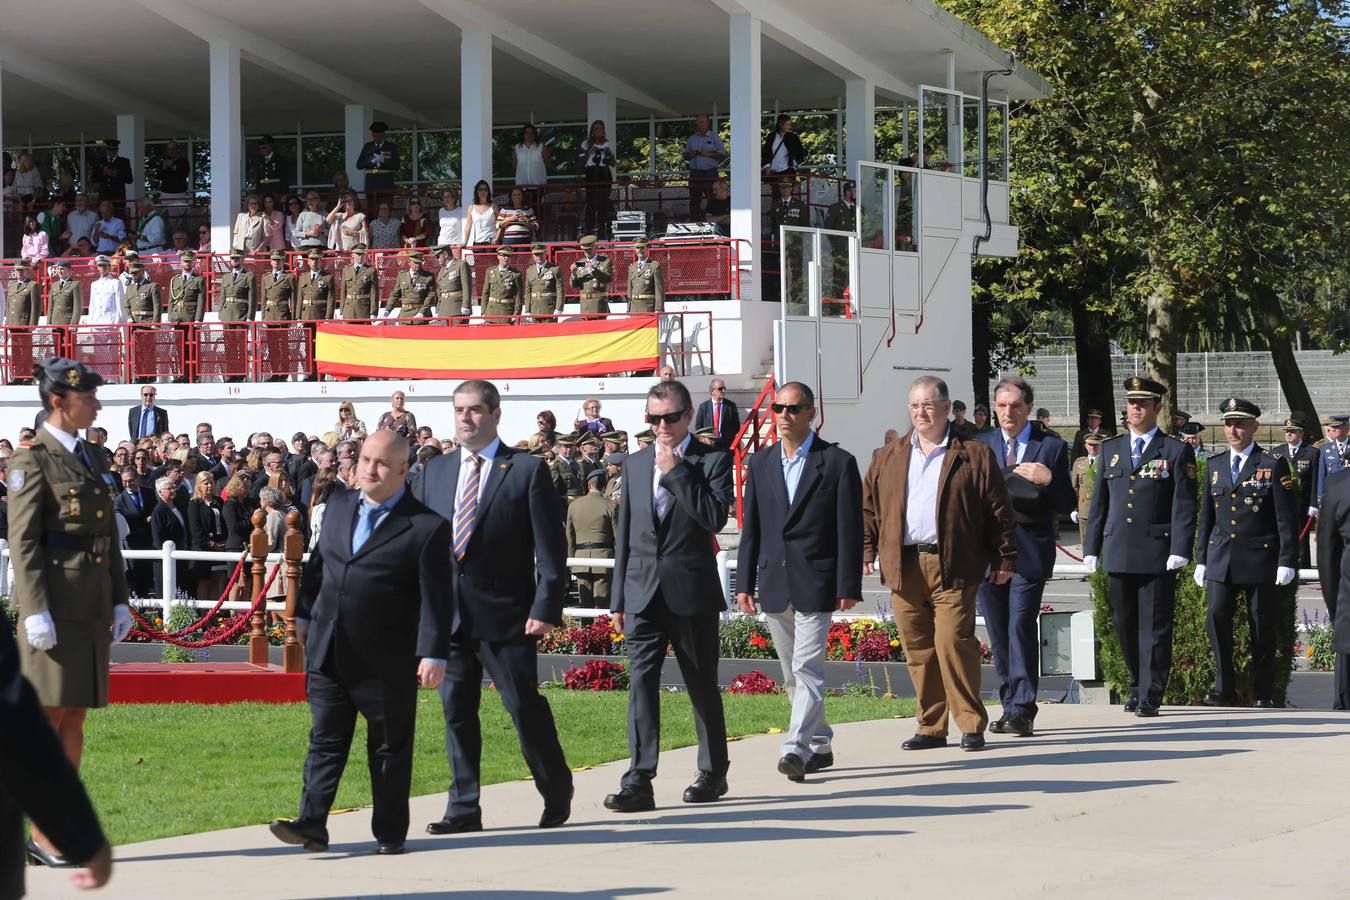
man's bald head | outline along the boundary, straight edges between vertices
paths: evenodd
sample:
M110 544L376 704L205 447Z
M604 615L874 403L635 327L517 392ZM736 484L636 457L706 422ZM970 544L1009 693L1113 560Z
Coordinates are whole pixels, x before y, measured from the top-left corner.
M407 442L392 430L381 430L369 435L361 446L356 468L357 474L357 485L367 500L379 504L391 498L403 484L408 470Z

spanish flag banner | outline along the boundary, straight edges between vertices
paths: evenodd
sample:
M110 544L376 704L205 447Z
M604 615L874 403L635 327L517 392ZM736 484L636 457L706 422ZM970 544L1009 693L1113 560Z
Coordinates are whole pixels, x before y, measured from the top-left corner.
M512 325L473 324L450 327L434 324L412 324L350 325L335 322L318 324L315 341L315 359L319 373L339 377L439 379L513 379L603 375L656 368L659 354L659 316L651 314L578 321Z

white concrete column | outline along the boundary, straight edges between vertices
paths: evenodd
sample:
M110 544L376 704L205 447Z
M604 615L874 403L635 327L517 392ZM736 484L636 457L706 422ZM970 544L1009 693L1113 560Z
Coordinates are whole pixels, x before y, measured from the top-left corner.
M132 183L128 185L126 193L128 200L138 199L144 195L145 173L145 147L144 118L135 114L117 114L116 119L116 136L119 142L119 152L129 160L132 171Z
M374 112L371 107L361 104L346 104L344 108L344 139L345 169L350 183L355 190L360 191L364 190L364 172L356 167L356 162L362 147L368 139L368 129L373 119Z
M218 251L228 250L231 241L233 219L239 210L243 176L242 145L242 114L240 84L240 49L238 45L222 39L211 39L209 43L209 99L211 215L211 246Z
M761 21L751 15L738 13L730 16L730 110L731 132L730 163L731 198L731 237L740 241L741 287L743 300L759 300L762 265L761 252L761 231L762 211L760 153L761 131Z
M492 181L492 34L486 30L469 29L462 32L461 51L461 114L463 195L467 203L471 202L473 186L479 180Z
M616 121L617 117L616 97L612 94L603 92L587 92L587 121L586 125L588 134L591 123L598 119L604 122L606 135L611 144L617 145Z
M864 79L849 79L846 83L846 146L845 155L848 176L855 179L859 176L859 162L875 160L875 85Z

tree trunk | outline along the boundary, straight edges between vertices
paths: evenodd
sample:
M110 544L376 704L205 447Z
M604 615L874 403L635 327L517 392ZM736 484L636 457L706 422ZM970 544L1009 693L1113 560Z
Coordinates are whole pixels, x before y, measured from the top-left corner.
M990 309L988 303L973 303L972 308L972 396L970 409L972 416L975 404L983 403L986 407L990 407L989 386L993 374L991 362L989 327Z
M1315 405L1296 358L1293 341L1283 321L1283 311L1278 297L1266 285L1256 284L1253 293L1253 298L1259 308L1254 317L1261 324L1286 402L1290 410L1302 413L1305 419L1305 441L1311 443L1321 438L1322 429Z
M1086 410L1094 407L1103 411L1105 424L1114 429L1118 422L1118 410L1114 409L1115 386L1111 367L1110 344L1107 329L1107 317L1099 312L1087 310L1083 297L1073 296L1068 298L1073 321L1079 397L1079 428L1087 426Z
M1149 376L1162 384L1166 390L1159 413L1158 421L1164 432L1168 430L1174 413L1178 407L1177 390L1177 323L1168 293L1164 288L1163 275L1157 270L1155 253L1149 252L1149 264L1153 272L1153 283L1146 301L1147 325L1147 363Z

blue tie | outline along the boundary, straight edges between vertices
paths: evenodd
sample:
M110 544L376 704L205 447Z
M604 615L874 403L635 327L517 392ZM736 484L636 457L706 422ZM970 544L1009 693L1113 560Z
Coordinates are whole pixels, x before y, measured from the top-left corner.
M153 407L145 407L143 410L141 426L139 437L145 437L150 433L151 425L153 421Z
M1233 454L1232 471L1232 484L1237 487L1240 472L1242 465L1242 460L1240 456Z
M372 506L363 500L360 504L357 523L353 532L352 543L352 551L353 555L357 553L372 534L375 524L376 515L384 508L380 506Z
M1141 461L1144 448L1144 440L1141 436L1135 439L1134 450L1132 457L1132 467L1137 468Z

